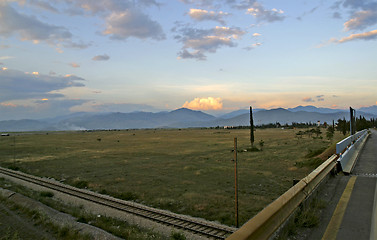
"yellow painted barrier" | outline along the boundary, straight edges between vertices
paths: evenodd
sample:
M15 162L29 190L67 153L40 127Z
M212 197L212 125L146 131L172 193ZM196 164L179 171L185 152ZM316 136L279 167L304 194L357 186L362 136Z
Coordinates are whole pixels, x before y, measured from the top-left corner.
M308 176L304 178L255 216L246 223L238 230L228 237L227 240L262 240L269 239L296 209L314 190L318 185L331 171L336 165L337 155L333 155L312 172Z

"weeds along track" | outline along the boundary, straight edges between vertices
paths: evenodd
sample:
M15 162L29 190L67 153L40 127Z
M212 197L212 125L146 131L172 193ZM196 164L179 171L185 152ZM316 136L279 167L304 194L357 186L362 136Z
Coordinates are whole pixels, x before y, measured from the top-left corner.
M157 222L166 225L182 230L188 231L206 237L214 239L225 239L230 234L231 234L238 229L207 221L173 213L166 211L149 207L132 202L126 201L108 196L99 194L88 190L80 189L51 180L38 177L4 168L0 168L0 173L16 178L35 184L66 194L105 206L109 207Z

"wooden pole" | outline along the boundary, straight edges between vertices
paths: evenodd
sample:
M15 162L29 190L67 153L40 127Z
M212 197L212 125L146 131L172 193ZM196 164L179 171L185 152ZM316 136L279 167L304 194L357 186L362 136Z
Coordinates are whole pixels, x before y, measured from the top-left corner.
M16 143L16 139L14 135L13 140L13 156L14 154L13 158L14 162L13 160L13 164L15 167L16 157L16 149L15 151Z
M238 229L239 225L238 206L238 178L237 161L237 139L235 136L234 141L234 153L235 171L235 218L236 226Z
M251 150L252 152L254 145L253 147L254 139L254 128L253 119L252 108L250 105L250 136Z
M350 107L350 135L353 135L354 131L353 122L353 118L354 116L353 115L354 111L353 113L353 109L354 108Z

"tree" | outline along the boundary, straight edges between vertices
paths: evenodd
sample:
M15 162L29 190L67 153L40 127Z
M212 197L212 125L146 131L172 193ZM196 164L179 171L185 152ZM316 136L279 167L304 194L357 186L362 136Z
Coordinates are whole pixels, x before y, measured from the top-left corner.
M254 139L254 132L253 117L252 112L252 108L250 105L250 137L251 149L253 149Z
M335 129L331 126L327 128L326 137L329 139L327 140L332 140L332 139L334 136Z
M316 137L317 137L322 133L320 129L320 127L317 127L315 130Z
M264 141L262 140L261 139L259 143L261 151L263 151Z

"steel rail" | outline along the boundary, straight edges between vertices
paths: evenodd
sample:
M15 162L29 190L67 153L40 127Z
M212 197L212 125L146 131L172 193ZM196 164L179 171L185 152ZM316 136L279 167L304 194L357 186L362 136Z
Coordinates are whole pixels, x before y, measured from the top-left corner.
M20 172L0 167L0 173L45 187L57 191L92 202L135 215L166 225L183 230L184 230L207 237L218 239L225 239L230 234L231 234L238 229L209 222L202 220L198 220L181 215L145 206L135 203L118 199L108 196L103 195L86 190L80 189L67 185Z

